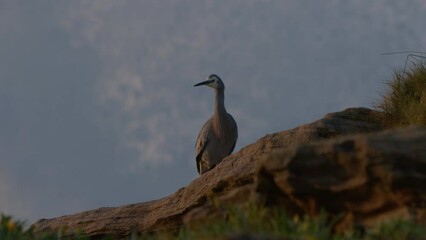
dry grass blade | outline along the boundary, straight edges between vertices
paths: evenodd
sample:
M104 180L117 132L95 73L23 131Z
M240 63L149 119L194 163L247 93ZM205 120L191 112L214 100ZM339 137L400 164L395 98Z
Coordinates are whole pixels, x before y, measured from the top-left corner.
M413 64L409 71L405 72L394 71L394 79L388 83L389 90L382 96L381 102L376 106L386 114L383 120L386 125L390 127L396 127L413 124L420 125L426 125L426 66L422 63L417 64Z

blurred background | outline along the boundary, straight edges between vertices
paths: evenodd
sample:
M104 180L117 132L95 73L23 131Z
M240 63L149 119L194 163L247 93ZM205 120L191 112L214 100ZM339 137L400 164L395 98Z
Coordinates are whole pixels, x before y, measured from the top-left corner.
M322 1L224 0L211 1L167 0L18 1L2 0L0 4L0 211L30 223L40 218L49 218L106 206L116 206L156 199L173 193L197 178L194 144L200 128L213 112L213 91L208 88L193 88L194 84L204 80L211 73L219 74L225 83L226 106L239 125L239 136L236 151L266 134L292 128L317 119L328 113L350 107L372 107L385 88L385 81L392 79L392 69L404 67L406 54L381 55L388 52L407 51L426 51L426 2L422 0L405 1L395 0Z

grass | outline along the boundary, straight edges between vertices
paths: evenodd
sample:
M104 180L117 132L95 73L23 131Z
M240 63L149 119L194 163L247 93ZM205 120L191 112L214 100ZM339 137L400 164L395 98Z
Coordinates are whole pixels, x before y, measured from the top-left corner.
M24 222L15 220L12 217L1 214L0 217L0 240L60 240L64 239L60 231L55 233L37 234L34 233L32 228L25 228ZM88 240L89 238L82 235L76 235L71 238L66 238L72 240Z
M239 208L231 207L227 208L227 213L225 219L213 221L212 223L208 224L191 226L182 228L177 236L178 239L218 239L233 236L248 236L271 237L285 237L288 239L333 239L333 235L331 229L331 224L326 219L325 213L316 218L304 217L300 218L296 217L291 218L278 209L270 209L251 205L243 208Z
M179 239L183 240L190 239L231 239L238 236L241 239L246 239L250 236L269 238L296 240L378 240L400 240L404 239L417 240L421 240L425 239L426 233L426 226L409 221L396 220L367 231L368 232L350 231L343 235L333 234L332 227L335 221L330 221L325 211L315 218L307 217L290 217L280 210L248 205L240 208L232 207L223 208L226 212L226 216L222 219L202 224L187 226L182 226L177 232L164 232L151 235L146 234L139 236L134 234L127 239L132 240L148 240ZM1 215L0 236L0 240L51 240L72 239L79 240L88 239L87 237L77 235L70 238L63 238L59 232L55 233L40 235L35 235L31 229L24 229L22 222L16 221L6 215ZM104 239L114 239L112 237Z
M401 71L395 71L393 79L388 84L388 91L382 96L382 100L375 106L384 112L384 116L383 121L386 126L391 128L414 124L417 125L422 125L426 126L426 67L424 63L420 62L415 64L413 63L411 67L407 72Z
M418 240L425 239L426 233L426 226L421 225L410 221L395 220L365 232L352 230L344 234L334 234L332 230L333 226L340 218L335 216L332 220L325 212L314 218L308 216L300 217L289 217L281 210L276 208L272 209L250 205L242 208L229 207L227 215L224 219L214 221L210 223L192 226L183 226L176 235L155 235L144 239L232 239L232 237L240 237L237 239L247 239L249 236L270 239L309 240L372 240L380 239L399 240L403 239Z

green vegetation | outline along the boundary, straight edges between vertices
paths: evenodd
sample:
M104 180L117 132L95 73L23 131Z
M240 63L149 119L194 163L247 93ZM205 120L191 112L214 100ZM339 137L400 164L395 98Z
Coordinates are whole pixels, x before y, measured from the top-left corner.
M426 235L426 227L409 221L393 221L372 229L365 232L357 231L349 231L344 234L334 234L332 230L333 225L341 218L337 216L330 220L329 216L324 212L315 218L307 217L288 217L282 210L276 209L272 209L250 205L250 206L242 208L231 207L226 209L227 214L223 219L193 226L185 226L180 229L178 233L174 235L168 234L163 234L151 236L146 236L142 239L224 239L227 237L233 237L240 236L240 239L245 239L250 236L276 238L280 239L309 240L371 240L375 239L398 240L404 239L417 240L423 239Z
M411 68L408 72L400 71L394 71L394 79L388 83L389 89L383 96L382 100L376 106L385 113L383 120L387 127L396 127L413 124L422 125L426 125L426 65L420 62L416 64L413 64Z
M367 240L380 239L399 240L403 239L418 240L423 239L426 234L426 227L409 221L393 221L376 228L363 233L359 231L354 231L348 232L343 235L333 234L332 229L333 224L340 218L338 217L333 220L328 219L327 214L322 212L317 218L303 217L288 217L283 211L250 205L242 208L229 207L221 209L226 213L224 218L220 220L216 220L206 223L182 227L176 232L167 232L138 236L135 234L129 237L130 240L147 239L145 240L166 239L222 239L226 237L241 236L273 237L300 240ZM0 240L13 240L17 239L30 240L57 240L64 239L60 233L50 234L46 234L42 236L36 236L31 229L25 230L22 223L13 220L9 217L1 215ZM87 237L79 236L74 236L72 239L78 240L87 239Z
M25 222L17 221L8 216L1 214L0 217L0 240L59 240L63 239L61 232L47 234L35 235L32 228L26 229L25 230L24 223ZM77 235L73 237L67 239L74 240L85 240L89 238Z
M327 221L325 213L316 218L304 217L298 217L296 216L292 218L288 216L282 211L278 209L270 209L251 205L243 208L239 208L231 207L226 209L227 214L223 220L217 220L207 224L203 224L187 227L183 227L178 234L178 239L216 239L227 236L249 235L267 237L285 237L288 239L336 239L331 230L332 222Z
M30 231L24 231L23 228L23 223L15 221L14 221L9 217L2 215L0 217L0 239L4 240L21 239L31 239L31 235Z

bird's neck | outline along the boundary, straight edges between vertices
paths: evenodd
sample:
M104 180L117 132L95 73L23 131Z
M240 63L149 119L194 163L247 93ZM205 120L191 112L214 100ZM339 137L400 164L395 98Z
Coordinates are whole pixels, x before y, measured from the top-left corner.
M223 132L226 131L225 126L226 128L227 114L224 104L224 90L216 90L215 102L213 119L213 123L214 131L217 137L220 138Z

